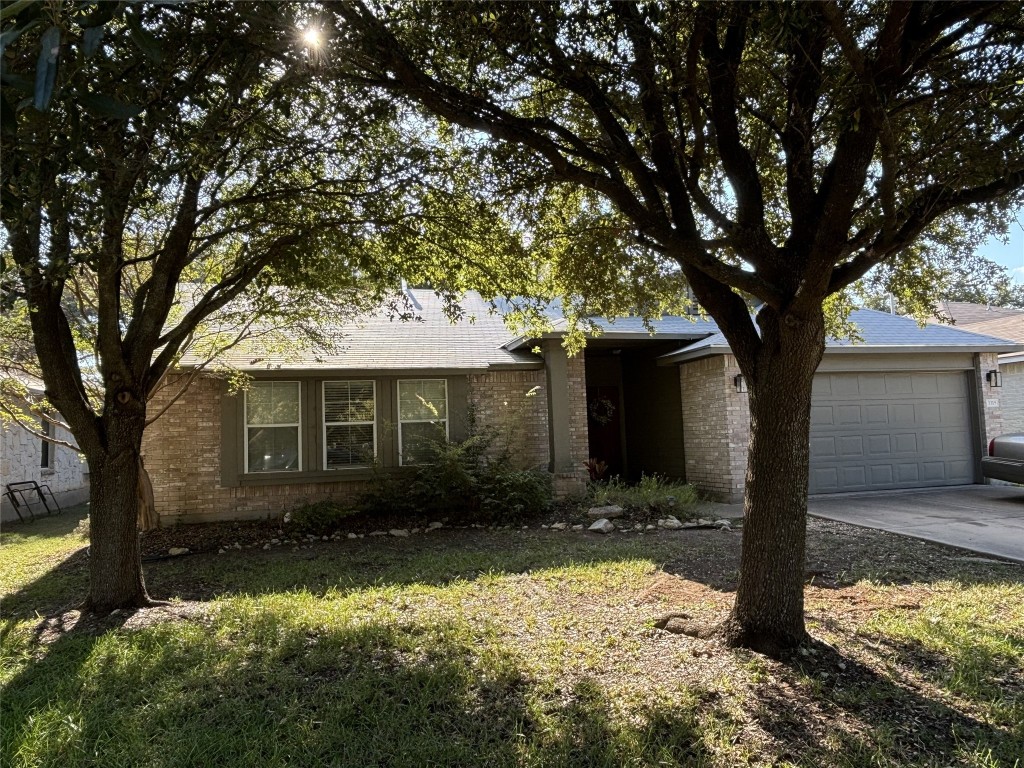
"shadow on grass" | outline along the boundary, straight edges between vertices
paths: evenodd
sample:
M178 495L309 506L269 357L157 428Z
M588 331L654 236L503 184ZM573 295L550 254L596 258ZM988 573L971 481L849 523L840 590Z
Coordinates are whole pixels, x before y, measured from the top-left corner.
M533 531L494 532L450 529L407 539L382 538L324 543L294 552L289 548L229 550L221 555L210 553L143 563L148 587L153 597L205 601L221 596L270 593L301 589L319 596L330 590L344 593L374 587L413 585L443 586L459 580L472 580L487 574L518 574L568 566L619 562L630 560L646 561L666 572L722 592L734 591L739 571L740 534L681 532L677 534L601 536ZM835 548L836 536L828 536L834 560L859 564L850 571L834 562L825 578L812 569L807 572L817 586L843 587L865 576L887 585L953 579L965 585L1020 581L1024 566L961 562L958 551L922 542L913 542L909 552L882 568L872 568L872 538L852 537L845 550ZM87 557L83 549L0 601L0 611L6 617L31 617L37 613L48 615L81 602L87 587ZM77 521L68 516L45 521L55 537L68 534ZM821 558L813 534L808 540L809 568Z
M1019 716L1024 706L1019 688L1016 692L1016 715L1011 711L999 712L995 722L983 713L964 711L948 698L936 696L920 686L919 679L942 686L951 661L941 653L923 651L919 645L880 637L859 637L854 641L871 646L874 654L884 644L883 655L895 654L902 659L901 671L882 674L852 656L818 643L813 656L797 657L781 668L782 686L760 686L753 690L752 711L760 726L790 750L782 759L797 759L810 764L830 764L840 754L843 765L956 765L1015 766L1024 751L1024 729ZM975 694L973 703L993 703L993 698ZM994 697L1015 695L991 686ZM795 699L804 703L794 707Z
M317 627L285 613L262 612L255 616L227 610L218 617L216 635L198 623L165 623L141 630L96 636L72 631L59 639L5 687L2 765L148 765L517 766L701 765L710 762L695 709L647 708L640 717L623 717L597 682L582 677L566 692L535 684L509 646L477 636L468 626L456 623L386 625L370 621ZM716 717L706 705L699 714Z

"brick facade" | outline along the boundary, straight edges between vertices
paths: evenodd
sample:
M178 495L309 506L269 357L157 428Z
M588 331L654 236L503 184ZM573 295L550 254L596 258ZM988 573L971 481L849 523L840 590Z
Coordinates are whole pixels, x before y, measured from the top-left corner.
M745 478L749 437L749 415L748 394L736 392L734 378L740 371L732 354L701 359L680 365L680 376L686 479L709 497L722 501L735 502L742 500Z
M987 373L998 368L998 356L993 353L975 353L974 358L974 383L980 396L979 401L980 421L978 426L981 440L980 455L986 455L988 442L997 435L1003 434L1004 430L1002 408L1004 387L991 387L986 378Z
M478 425L496 428L498 435L496 449L508 449L517 467L524 469L547 469L550 459L548 431L548 400L543 369L523 371L496 371L469 376L469 388L468 399Z
M1003 424L1004 431L1008 433L1024 433L1024 362L1002 364L1000 367L1003 385L1001 396Z
M296 506L327 499L347 501L367 489L367 480L316 481L282 484L222 486L221 478L221 433L222 401L226 394L226 384L216 378L202 377L193 382L186 394L171 406L147 431L143 443L143 455L153 483L157 512L166 523L274 517ZM497 425L499 434L511 438L511 449L523 467L548 467L547 401L544 389L544 371L498 371L469 377L469 398L481 424ZM151 414L163 409L176 391L172 383L155 394L149 405Z
M261 518L277 516L294 507L321 500L350 498L366 487L364 482L313 482L278 485L245 485L222 488L220 476L222 400L226 393L226 383L215 378L200 377L147 431L143 441L143 456L153 484L157 512L165 523ZM150 413L160 412L177 389L173 385L162 388L149 403Z

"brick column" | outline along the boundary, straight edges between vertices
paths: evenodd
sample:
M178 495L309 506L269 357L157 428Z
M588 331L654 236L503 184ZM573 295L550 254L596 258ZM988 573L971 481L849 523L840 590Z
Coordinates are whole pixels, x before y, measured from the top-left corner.
M554 475L555 495L563 496L584 488L588 476L584 466L589 454L587 419L585 362L582 354L569 358L558 339L544 341L543 348L547 378L550 439L550 469Z
M989 371L998 370L998 356L994 353L974 353L974 380L978 396L979 436L981 442L979 455L987 455L989 440L1004 432L1001 405L1003 388L991 386L986 377Z
M714 499L729 502L742 501L744 489L749 438L749 411L748 394L736 392L734 378L740 371L733 355L719 355L681 364L680 378L686 475L686 480Z

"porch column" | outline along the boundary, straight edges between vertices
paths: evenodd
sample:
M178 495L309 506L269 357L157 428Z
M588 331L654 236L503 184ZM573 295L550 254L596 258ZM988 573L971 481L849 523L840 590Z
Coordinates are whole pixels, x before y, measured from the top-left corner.
M544 341L543 346L548 393L550 457L549 469L555 476L556 495L564 495L585 487L587 472L584 466L589 448L586 415L586 385L585 364L582 354L570 359L558 338Z

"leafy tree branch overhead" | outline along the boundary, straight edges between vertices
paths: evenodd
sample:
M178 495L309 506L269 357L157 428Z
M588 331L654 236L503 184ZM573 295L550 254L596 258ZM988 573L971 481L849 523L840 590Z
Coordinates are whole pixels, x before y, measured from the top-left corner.
M185 351L211 358L247 333L341 316L373 303L399 270L379 236L382 227L406 216L411 171L419 167L415 143L389 153L380 149L396 142L391 103L332 88L312 88L315 70L298 35L299 5L262 3L81 3L11 3L3 8L2 218L5 234L0 279L5 316L31 349L19 362L38 366L49 402L66 420L91 468L92 559L89 605L100 610L146 602L135 528L137 467L149 396Z
M383 93L411 99L448 124L488 137L489 172L516 180L520 188L576 188L600 197L609 220L626 221L633 242L675 261L702 306L717 320L749 382L752 420L743 565L737 603L724 631L732 641L770 650L804 639L802 592L811 380L824 348L826 309L843 303L832 298L879 265L896 264L924 237L940 242L972 226L995 230L1009 208L1020 205L1024 174L1024 88L1018 65L1024 42L1024 8L1015 3L723 3L671 4L626 2L390 4L342 0L324 4L337 18L326 59L340 77L356 77ZM761 303L755 322L741 293ZM638 251L623 247L619 259L628 268ZM592 287L577 269L576 286ZM566 268L566 290L575 287Z

